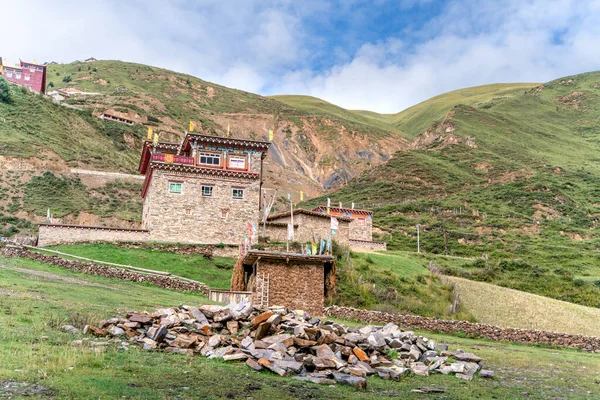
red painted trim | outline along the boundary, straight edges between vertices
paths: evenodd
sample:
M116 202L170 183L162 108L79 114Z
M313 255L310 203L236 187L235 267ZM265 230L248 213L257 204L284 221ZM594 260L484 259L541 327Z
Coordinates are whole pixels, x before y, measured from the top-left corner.
M372 215L374 211L367 210L363 210L347 208L331 207L329 207L330 211L339 212L348 212L357 214ZM327 206L318 206L312 209L316 212L319 211L327 210Z

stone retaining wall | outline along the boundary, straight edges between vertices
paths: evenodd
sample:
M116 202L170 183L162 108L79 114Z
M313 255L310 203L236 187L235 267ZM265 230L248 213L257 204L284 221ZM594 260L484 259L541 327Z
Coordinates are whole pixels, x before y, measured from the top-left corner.
M386 242L378 242L359 240L349 239L349 243L351 250L356 251L366 250L377 251L383 251L387 250L387 246Z
M332 306L325 309L325 315L331 317L354 320L379 324L385 324L392 322L403 328L411 328L443 333L460 333L469 337L490 339L496 341L504 341L521 343L531 345L545 345L558 347L573 348L593 352L600 353L600 338L580 335L576 335L545 331L510 328L503 328L486 324L449 320L442 320L411 315L391 314L375 311L364 310L347 307Z
M67 260L59 257L42 254L22 248L14 247L5 247L2 251L3 255L10 257L21 257L44 263L58 266L84 273L135 282L148 282L160 287L174 290L202 292L206 296L208 292L208 286L202 283L198 283L183 281L172 277L155 275L150 275L128 271L123 269L76 261Z
M39 229L38 246L42 247L54 245L84 242L106 241L115 242L150 241L150 235L149 230L111 228L103 227L55 224L39 224Z

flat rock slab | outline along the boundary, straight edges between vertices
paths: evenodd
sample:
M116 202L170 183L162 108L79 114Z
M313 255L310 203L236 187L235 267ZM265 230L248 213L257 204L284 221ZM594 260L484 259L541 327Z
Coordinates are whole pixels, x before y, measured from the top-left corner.
M351 386L358 388L365 388L367 384L366 379L362 377L353 376L353 375L334 372L333 374L335 381L341 384Z

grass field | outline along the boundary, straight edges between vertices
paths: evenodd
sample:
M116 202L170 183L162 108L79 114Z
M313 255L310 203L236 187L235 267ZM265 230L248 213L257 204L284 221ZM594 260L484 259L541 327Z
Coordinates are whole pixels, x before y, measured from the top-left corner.
M55 246L51 249L66 253L102 261L133 266L158 271L164 271L203 282L215 289L228 289L230 285L231 275L236 259L224 257L213 257L211 261L200 255L182 255L171 252L146 249L125 248L108 244L75 244L71 245Z
M455 288L461 299L461 304L467 308L479 322L505 327L528 329L535 329L600 337L600 327L597 322L600 318L600 309L583 306L481 282L477 282L455 277L444 277L443 279L449 281Z
M351 388L339 386L332 387L300 382L265 372L257 373L242 365L229 364L221 361L156 352L144 352L133 346L129 351L118 350L116 344L108 346L106 351L97 352L87 347L73 347L70 341L83 337L59 331L59 326L68 322L77 326L115 315L122 315L127 310L148 310L187 303L198 305L207 301L200 296L172 291L139 284L86 275L26 260L0 258L0 382L12 382L14 386L34 383L50 390L49 397L70 399L97 398L163 399L167 398L190 399L252 398L269 399L374 399L397 397L421 400L425 395L411 393L412 389L425 386L440 386L446 388L444 397L448 399L527 398L531 399L560 398L591 398L600 396L600 388L597 376L598 356L577 351L531 347L433 334L427 336L456 348L472 351L484 358L485 366L497 372L493 381L476 378L470 383L449 376L437 375L427 378L409 377L397 382L371 378L365 391L358 392ZM4 388L0 385L0 397L7 397Z

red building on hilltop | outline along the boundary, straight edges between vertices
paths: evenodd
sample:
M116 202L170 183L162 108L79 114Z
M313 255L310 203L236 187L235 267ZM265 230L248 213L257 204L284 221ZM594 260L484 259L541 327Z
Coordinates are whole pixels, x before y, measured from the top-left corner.
M29 62L20 61L20 67L4 65L2 69L2 76L8 81L15 84L29 88L33 91L36 92L45 94L46 90L46 66Z

